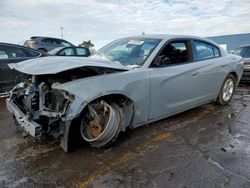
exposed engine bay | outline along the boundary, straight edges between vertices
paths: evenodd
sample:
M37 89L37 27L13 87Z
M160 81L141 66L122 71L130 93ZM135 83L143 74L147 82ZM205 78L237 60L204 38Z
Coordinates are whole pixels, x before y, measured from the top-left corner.
M28 121L32 121L35 126L29 125L35 127L31 130L25 130L30 134L36 138L41 138L47 134L51 134L58 139L63 133L63 131L61 127L67 115L67 112L75 99L75 96L71 94L66 91L61 90L53 89L53 85L56 85L68 82L87 77L96 76L102 74L108 74L114 72L121 71L119 70L104 68L97 68L99 67L91 68L85 67L66 71L51 75L32 75L16 86L10 92L10 101L19 108L24 115L28 117ZM25 121L20 118L16 117L17 121L20 120L19 124L23 125ZM20 116L18 112L13 115L16 116Z

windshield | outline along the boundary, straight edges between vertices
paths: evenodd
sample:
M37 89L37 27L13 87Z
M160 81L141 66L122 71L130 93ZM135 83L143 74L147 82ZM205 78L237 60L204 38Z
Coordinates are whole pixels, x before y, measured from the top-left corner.
M125 38L127 39L122 39L114 41L111 43L103 47L103 48L96 52L95 56L96 55L103 57L103 56L109 59L109 60L121 62L120 63L125 66L130 65L143 65L144 63L155 48L159 43L161 41L160 39L140 38Z
M59 51L65 47L58 47L56 48L52 49L54 50L48 51L49 54L54 55Z

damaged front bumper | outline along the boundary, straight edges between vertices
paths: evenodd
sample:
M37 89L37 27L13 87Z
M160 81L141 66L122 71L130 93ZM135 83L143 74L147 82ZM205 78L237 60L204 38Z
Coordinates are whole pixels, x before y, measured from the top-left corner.
M69 149L69 141L70 127L73 121L78 118L83 110L87 105L87 101L83 99L71 94L64 90L59 90L51 88L45 87L43 82L37 86L33 84L19 83L14 89L10 91L10 96L6 100L6 106L9 112L13 114L13 117L18 125L28 134L29 134L36 139L40 139L48 136L52 136L56 139L60 140L60 144L66 153Z
M8 111L12 113L18 124L28 133L35 138L40 139L42 135L42 126L29 118L28 116L21 111L17 105L12 102L8 97L6 100L6 104Z
M67 109L64 113L50 112L43 109L39 109L39 116L43 116L48 118L51 119L51 122L58 121L60 125L64 126L60 128L58 132L54 130L58 130L57 129L53 129L53 126L47 125L45 126L49 126L49 128L50 132L43 130L43 125L36 122L29 113L24 113L17 104L14 103L12 98L7 98L6 101L6 106L8 111L13 114L13 116L16 121L23 129L26 132L36 139L40 139L44 134L45 132L50 133L55 137L55 138L59 138L60 136L65 137L68 133L67 128L63 127L67 124L69 126L71 121L79 116L84 107L88 104L87 103L78 97L74 97L76 98L69 104Z

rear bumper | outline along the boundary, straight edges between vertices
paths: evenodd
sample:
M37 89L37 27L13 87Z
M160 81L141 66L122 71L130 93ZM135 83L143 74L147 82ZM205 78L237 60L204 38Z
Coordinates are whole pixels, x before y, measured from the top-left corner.
M28 116L21 111L17 105L12 102L8 97L6 100L6 104L8 111L12 113L19 125L28 133L32 136L36 138L40 138L42 135L42 127L41 125L37 123L32 120L30 120Z

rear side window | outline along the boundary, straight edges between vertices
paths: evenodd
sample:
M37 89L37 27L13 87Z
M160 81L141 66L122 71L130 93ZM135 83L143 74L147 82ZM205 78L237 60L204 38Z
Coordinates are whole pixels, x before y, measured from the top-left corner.
M42 39L42 42L54 45L60 45L60 42L58 40L49 38L44 38L46 39Z
M58 54L61 56L73 56L74 54L74 49L72 48L67 48L63 50Z
M27 49L24 50L28 57L37 57L41 55L40 53L30 50L25 50Z
M194 44L197 55L197 59L199 60L203 60L213 58L218 57L220 56L220 52L218 48L213 45L206 43L198 41L194 41Z
M40 40L45 43L51 43L53 42L49 39L45 38L45 39Z
M89 54L88 50L84 48L76 48L77 57L78 56L88 56Z

